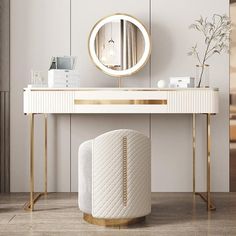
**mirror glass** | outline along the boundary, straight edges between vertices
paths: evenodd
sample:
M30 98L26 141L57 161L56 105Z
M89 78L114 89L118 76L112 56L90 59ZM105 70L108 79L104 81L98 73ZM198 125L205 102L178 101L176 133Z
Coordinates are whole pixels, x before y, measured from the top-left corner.
M97 34L95 41L95 46L96 54L101 63L107 67L116 70L121 70L128 69L132 67L137 64L143 54L144 50L144 39L141 32L137 27L137 26L130 22L123 20L115 20L108 23L101 27Z
M145 28L139 21L132 17L127 15L117 14L112 16L105 18L97 23L93 29L90 35L89 42L89 48L90 54L95 64L106 73L110 75L118 77L130 75L134 73L140 69L147 62L150 52L150 41L149 36Z

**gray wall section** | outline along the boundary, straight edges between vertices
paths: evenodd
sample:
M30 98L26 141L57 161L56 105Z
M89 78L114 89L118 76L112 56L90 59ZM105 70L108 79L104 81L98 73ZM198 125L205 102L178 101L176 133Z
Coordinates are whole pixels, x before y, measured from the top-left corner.
M10 66L9 62L10 58L10 0L0 0L0 192L9 192L10 190L10 141L9 137L10 131L9 122L10 116L9 108L10 104L9 99L10 95L9 94L10 72Z
M9 45L10 39L10 15L9 17L10 11L10 0L0 0L0 91L9 91L10 69L10 50L10 43Z
M0 192L9 192L10 190L10 135L10 118L9 120L10 113L9 109L10 105L10 101L9 100L10 96L9 92L1 92L0 90Z
M11 191L28 191L28 131L28 118L23 115L22 90L29 82L31 69L47 71L51 55L66 55L70 54L78 56L78 66L82 87L110 87L117 86L117 80L104 74L94 66L89 57L87 46L88 36L93 25L102 17L118 12L128 13L137 17L151 30L152 46L152 54L150 62L137 74L123 80L123 85L129 87L154 87L159 79L168 80L169 76L194 75L194 66L196 62L191 58L187 57L187 52L199 37L187 28L199 15L208 16L214 13L228 13L229 4L227 0L181 0L173 6L168 2L162 0L118 1L101 0L96 7L93 1L61 0L59 5L57 0L12 0L11 15L11 120ZM152 191L192 191L192 178L191 115L65 115L54 116L49 115L49 191L77 191L77 171L78 147L84 141L109 130L121 128L130 128L138 130L152 138ZM212 178L213 191L229 191L228 125L228 73L229 63L227 54L222 56L213 58L210 62L212 86L220 88L221 99L220 114L212 119ZM205 190L206 155L205 150L205 122L204 117L198 117L197 143L197 190ZM39 115L36 119L36 165L36 191L41 191L43 187L43 119Z

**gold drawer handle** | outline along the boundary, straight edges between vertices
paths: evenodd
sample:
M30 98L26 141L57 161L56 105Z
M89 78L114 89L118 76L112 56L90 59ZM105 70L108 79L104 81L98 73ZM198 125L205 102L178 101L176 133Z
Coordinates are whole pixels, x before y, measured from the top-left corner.
M151 99L133 100L135 99L130 100L120 99L108 99L110 100L102 99L91 100L85 99L75 99L74 102L75 105L111 105L109 104L116 105L165 105L167 104L167 100L165 99L155 99L149 100Z

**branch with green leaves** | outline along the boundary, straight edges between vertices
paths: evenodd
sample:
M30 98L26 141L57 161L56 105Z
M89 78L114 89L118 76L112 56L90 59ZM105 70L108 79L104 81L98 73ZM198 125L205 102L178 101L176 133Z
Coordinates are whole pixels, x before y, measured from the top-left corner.
M200 32L204 36L204 40L205 50L204 49L202 56L200 53L198 49L198 44L195 44L195 46L193 46L188 54L189 56L193 56L196 58L202 69L199 80L198 87L200 87L204 70L204 66L210 57L211 57L216 54L220 55L220 54L224 52L228 53L229 51L229 38L232 25L230 19L227 15L223 15L214 14L210 22L207 18L200 17L200 19L195 21L195 23L190 25L189 29L193 29Z

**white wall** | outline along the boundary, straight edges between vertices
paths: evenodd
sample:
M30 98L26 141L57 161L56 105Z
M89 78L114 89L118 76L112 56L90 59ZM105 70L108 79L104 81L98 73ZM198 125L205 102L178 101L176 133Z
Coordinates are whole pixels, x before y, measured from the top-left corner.
M137 17L151 30L153 47L151 60L142 71L124 81L124 86L133 87L154 87L159 79L168 80L169 76L186 75L194 75L194 69L195 61L186 55L189 48L195 43L197 36L187 28L199 15L210 16L214 13L228 13L229 4L227 0L178 0L172 6L169 2L162 0L142 0L138 2L134 0L125 1L105 0L98 1L101 8L91 7L95 1L63 0L49 0L11 0L11 192L28 191L28 151L28 118L22 114L22 91L29 81L31 69L47 71L51 55L78 55L78 67L81 79L81 86L100 87L108 87L117 86L117 81L104 74L94 66L89 57L87 49L87 42L89 33L93 25L102 17L118 12L128 13ZM152 138L152 191L192 191L191 115L59 115L61 116L49 116L49 191L77 191L77 151L80 143L106 131L119 128L132 128L140 131ZM228 55L223 56L214 58L210 61L212 85L220 88L221 97L220 108L220 114L212 118L212 191L229 191L228 108L228 84L229 64ZM200 192L205 190L206 157L205 144L205 117L199 117L197 129L197 188ZM43 186L43 120L39 115L36 119L36 153L35 160L36 191L42 190Z

